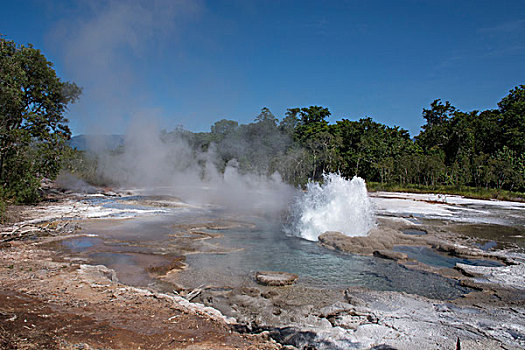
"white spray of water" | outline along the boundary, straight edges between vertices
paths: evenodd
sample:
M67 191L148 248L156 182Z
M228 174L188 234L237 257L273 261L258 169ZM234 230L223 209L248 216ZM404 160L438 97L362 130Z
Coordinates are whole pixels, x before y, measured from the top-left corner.
M372 205L368 196L365 182L362 178L356 177L349 181L337 174L324 174L324 183L320 184L312 182L308 183L306 192L297 198L292 212L293 220L292 227L287 230L290 234L297 235L307 240L316 241L319 235L327 231L337 231L349 236L366 236L374 224Z

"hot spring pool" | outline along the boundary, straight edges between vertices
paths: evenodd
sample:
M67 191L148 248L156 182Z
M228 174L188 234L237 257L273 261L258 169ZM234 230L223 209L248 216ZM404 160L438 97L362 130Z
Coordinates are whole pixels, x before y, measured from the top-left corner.
M85 234L96 234L98 237L85 237L78 241L64 240L63 249L88 257L94 264L103 264L116 270L117 276L122 282L142 286L156 283L146 269L160 257L185 255L187 268L177 273L175 282L187 288L195 288L202 285L221 287L233 287L254 283L253 278L254 271L267 270L291 272L299 275L298 284L319 288L342 289L352 286L360 286L376 290L402 291L437 299L453 299L471 291L452 280L430 273L411 270L391 261L374 257L344 254L321 247L315 242L289 236L284 233L281 223L258 217L230 217L231 221L245 223L235 228L216 230L211 229L201 230L221 237L202 240L181 241L180 235L173 237L174 227L199 223L213 222L219 218L224 222L225 213L200 210L184 210L174 214L136 218L125 220L115 220L110 223L103 221L88 223L82 231Z
M455 281L435 274L407 269L393 261L372 257L340 253L320 246L316 243L295 237L285 236L280 227L258 222L253 230L234 230L220 231L224 235L220 240L220 244L241 249L227 254L193 254L186 257L188 269L180 273L180 281L192 287L200 285L239 285L246 282L256 271L267 270L291 272L300 276L297 283L315 287L342 289L352 286L360 286L376 290L384 290L401 291L437 299L453 299L471 291L461 286Z

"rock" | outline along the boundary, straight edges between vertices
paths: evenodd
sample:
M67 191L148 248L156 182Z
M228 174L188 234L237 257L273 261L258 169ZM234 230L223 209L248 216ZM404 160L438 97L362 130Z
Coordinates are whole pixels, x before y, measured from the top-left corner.
M256 273L255 277L258 283L269 286L281 286L290 285L294 283L298 278L297 274L285 273L287 272L265 271L260 271Z
M269 291L261 293L261 296L266 299L270 299L278 295L278 293L277 292L273 290L269 290Z
M348 290L345 290L344 293L345 298L350 305L361 307L368 307L368 303L362 299L354 295L352 291Z
M362 307L358 307L342 302L338 302L334 304L320 309L318 316L327 319L333 327L343 327L341 328L356 330L360 325L371 323L377 323L378 319L369 308Z
M371 229L367 236L347 236L342 233L334 231L329 231L325 232L318 237L319 242L322 246L333 249L349 253L353 253L369 255L378 250L389 250L393 249L394 245L407 244L413 244L420 241L420 237L405 235L400 232L400 231L385 227Z
M10 247L12 246L11 243L7 242L1 242L0 245L0 249L12 248Z
M364 324L369 323L367 317L365 316L340 315L339 315L329 319L329 320L334 327L339 327L347 329L355 330L360 326Z
M331 305L321 308L318 312L320 317L322 317L326 318L332 316L336 316L341 314L348 313L354 310L353 306L347 303L341 302L336 302L335 304Z
M481 276L484 278L476 280L479 284L489 283L493 283L503 287L511 287L520 290L525 290L525 264L521 264L498 267L494 267L476 266L458 263L457 263L455 267L467 276Z
M458 245L456 244L445 243L441 243L439 244L434 246L435 249L439 251L446 252L452 255L459 256L463 256L476 257L481 256L484 254L481 250Z
M121 196L117 193L111 190L104 190L102 193L103 195L113 197L119 197Z
M82 264L79 269L81 274L83 275L85 279L91 283L99 284L101 283L103 284L109 282L118 282L117 278L116 273L113 269L110 269L103 265L88 265Z
M255 288L246 287L242 287L239 291L241 294L250 296L251 297L257 297L261 295L261 291L259 289Z
M484 288L482 284L476 282L475 280L471 279L460 279L459 282L461 286L470 288L476 290L480 291Z
M401 252L397 252L388 250L377 250L379 251L374 251L373 255L381 258L393 260L404 260L408 259L408 258L407 254Z
M387 344L382 344L375 346L369 349L372 350L397 350L397 348L395 348Z

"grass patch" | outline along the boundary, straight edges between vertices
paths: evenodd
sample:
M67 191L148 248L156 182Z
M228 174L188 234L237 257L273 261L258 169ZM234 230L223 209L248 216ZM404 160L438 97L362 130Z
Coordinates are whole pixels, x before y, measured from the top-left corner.
M8 200L1 189L0 190L0 224L4 224L9 221L8 218L8 212L7 214L9 204L10 204Z

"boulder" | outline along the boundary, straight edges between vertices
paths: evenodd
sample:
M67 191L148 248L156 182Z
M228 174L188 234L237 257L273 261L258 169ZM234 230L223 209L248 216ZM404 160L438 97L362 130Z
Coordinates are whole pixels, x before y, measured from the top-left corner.
M255 274L256 281L262 285L273 286L284 286L293 284L299 277L295 274L285 272L267 271L260 271Z
M322 246L348 253L362 254L367 255L372 255L375 250L389 250L393 249L394 245L405 244L413 244L413 242L419 240L421 237L406 235L402 234L400 231L385 227L376 227L370 230L368 236L347 236L340 232L334 231L329 231L325 232L318 237L319 242Z
M459 256L463 256L476 257L483 256L483 252L482 250L458 245L457 244L443 243L434 246L434 248L440 251L448 253L452 255Z

